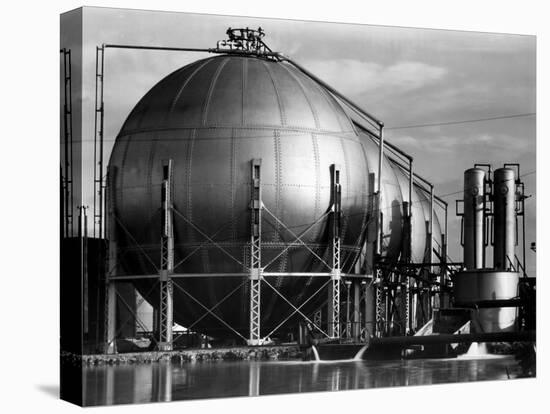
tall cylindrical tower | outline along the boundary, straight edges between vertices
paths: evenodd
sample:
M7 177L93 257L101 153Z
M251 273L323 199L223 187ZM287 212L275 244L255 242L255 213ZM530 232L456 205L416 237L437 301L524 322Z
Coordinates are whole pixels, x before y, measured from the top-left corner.
M504 270L508 269L513 262L515 255L516 233L515 194L515 174L513 169L507 168L500 168L494 171L494 269Z
M468 270L473 269L480 269L484 267L485 259L484 238L485 234L484 227L484 190L485 170L478 168L472 168L465 171L464 176L464 265Z

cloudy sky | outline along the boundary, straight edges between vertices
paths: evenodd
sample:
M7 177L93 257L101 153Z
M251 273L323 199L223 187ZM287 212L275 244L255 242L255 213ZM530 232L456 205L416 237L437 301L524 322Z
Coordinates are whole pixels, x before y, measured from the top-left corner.
M450 253L453 259L462 261L462 253L456 241L460 236L459 222L454 216L454 203L461 195L463 171L477 162L489 162L497 169L505 162L520 162L527 193L534 196L527 201L527 242L535 241L535 111L535 37L528 36L310 22L92 8L86 8L84 14L82 83L83 87L82 128L83 150L83 187L83 204L93 206L92 195L95 70L95 47L103 43L188 47L215 47L216 41L224 38L227 27L260 26L267 32L265 41L271 48L288 56L346 95L385 123L387 139L413 156L416 171L433 182L437 193L449 202L449 233ZM119 129L138 99L163 77L182 66L207 55L196 53L168 52L107 49L105 63L105 115L106 161ZM534 277L535 255L527 248L527 271ZM465 122L487 118L502 118L485 121Z

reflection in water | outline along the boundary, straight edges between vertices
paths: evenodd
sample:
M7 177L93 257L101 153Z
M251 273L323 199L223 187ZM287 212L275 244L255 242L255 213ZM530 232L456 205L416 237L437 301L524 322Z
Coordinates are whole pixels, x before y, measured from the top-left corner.
M251 396L297 392L328 391L410 385L420 385L487 380L508 379L506 369L514 376L519 373L513 357L484 359L395 360L391 361L355 361L327 363L289 361L285 362L251 362L247 361L231 362L210 362L175 364L168 362L138 365L92 366L83 368L84 405L106 405L238 396Z
M260 396L260 364L257 362L251 362L249 365L249 396Z

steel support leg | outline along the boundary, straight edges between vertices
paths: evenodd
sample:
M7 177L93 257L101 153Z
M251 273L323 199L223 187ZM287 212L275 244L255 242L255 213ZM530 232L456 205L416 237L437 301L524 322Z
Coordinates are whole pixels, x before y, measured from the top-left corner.
M320 309L316 311L313 316L314 324L319 327L321 326L322 322L322 310Z
M405 294L404 292L405 298L404 296L405 304L405 323L404 321L405 329L405 335L409 335L411 328L411 319L410 314L411 300L410 285L411 281L409 276L406 276L405 279Z
M334 274L333 273L332 279L330 285L329 296L328 329L328 333L330 337L335 338L340 338L340 277Z
M347 338L351 338L351 330L352 322L351 315L350 311L351 311L350 305L351 299L351 281L347 281L345 282L346 288L346 328L345 337Z
M173 283L171 277L174 266L174 247L173 224L172 195L173 191L172 160L169 160L163 164L162 201L162 226L163 232L161 238L160 288L159 327L159 340L158 344L159 350L166 351L172 350L173 344Z
M104 330L104 348L103 353L110 354L116 353L116 287L115 282L110 281L111 274L116 275L118 270L117 263L117 246L116 233L114 195L113 193L114 185L114 178L116 171L112 166L108 171L107 176L109 200L108 199L109 210L108 231L109 229L108 252L108 259L105 271L105 297Z
M369 283L365 281L366 282L362 284L364 288L364 315L365 333L364 337L367 342L370 338L375 336L376 330L376 315L375 286L373 282Z
M166 351L172 350L173 334L172 330L173 322L173 280L167 276L166 280L161 279L160 284L160 330L159 345L158 343L159 350Z
M385 307L384 312L384 321L385 319L384 329L385 335L389 335L391 330L393 321L392 320L392 309L391 305L393 297L393 293L391 289L391 285L388 285L384 290L384 303Z
M375 335L378 337L382 336L383 329L382 322L382 308L383 302L382 297L383 293L382 276L382 271L378 267L375 271L376 277L375 282L376 286L375 290L376 310L376 317L375 322L376 320L375 328L376 330Z
M114 282L106 281L106 295L105 320L105 337L104 354L112 354L116 353L116 337L115 339L116 331L116 287Z
M340 230L341 228L341 196L340 173L339 165L331 165L332 199L331 225L332 235L332 261L331 280L329 293L328 332L332 338L339 338L341 334L340 329L340 290L341 268Z
M261 212L262 208L261 193L261 159L253 159L251 165L252 190L251 209L251 258L249 279L250 281L250 315L249 336L248 345L261 345L261 281L262 277L261 256Z
M355 341L359 341L361 329L360 306L360 293L361 285L359 281L355 281L353 284L353 302L352 335Z

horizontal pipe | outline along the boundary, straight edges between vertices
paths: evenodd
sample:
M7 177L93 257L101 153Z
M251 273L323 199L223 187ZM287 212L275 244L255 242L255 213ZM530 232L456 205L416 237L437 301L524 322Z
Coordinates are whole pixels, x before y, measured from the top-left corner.
M327 272L314 272L310 273L306 272L263 272L262 275L266 277L301 277L327 277L331 276L331 273Z
M463 302L454 302L454 307L479 308L490 308L513 307L519 307L525 305L526 301L522 299L496 299L492 300L486 300Z
M408 173L409 168L405 166L398 160L392 157L388 157L389 161L401 168ZM433 186L433 184L421 176L414 172L413 173L413 177L423 182L429 186ZM430 193L430 189L423 186L417 182L415 182L414 185L428 194ZM449 205L447 202L434 194L434 199L445 207Z
M274 52L254 52L241 50L237 50L213 48L189 48L173 47L151 46L125 45L119 44L104 44L103 48L131 49L134 50L147 50L170 51L195 52L213 53L220 54L246 55L249 56L264 56L275 57L280 58L279 54Z
M417 268L433 266L440 266L443 264L439 262L434 262L430 263L426 262L427 263L402 263L404 264L397 263L393 266L397 268L401 267L404 268L410 267L413 268ZM447 262L446 265L449 266L462 266L464 262Z
M403 156L405 159L413 161L413 157L385 139L385 145L399 155ZM370 131L361 125L359 125L356 121L352 121L354 125L360 129L376 139L380 138L378 137Z
M175 273L168 275L172 278L189 278L212 277L247 277L250 275L247 273ZM112 281L123 280L128 280L151 279L156 279L160 278L160 274L151 274L147 275L130 275L112 276L108 278Z
M160 277L157 273L153 275L128 275L112 276L108 276L108 280L111 281L129 281L133 280L150 279L157 279Z
M517 331L515 332L493 332L489 333L453 334L423 335L415 336L405 336L372 338L369 344L369 348L373 346L382 345L408 346L413 345L443 344L458 343L487 342L531 342L536 340L536 331Z
M173 51L177 51L200 52L206 52L210 53L215 49L209 48L186 48L172 47L150 46L129 45L119 44L104 44L103 47L106 48L130 49L145 50L152 50Z
M178 278L195 278L218 277L249 277L249 273L175 273L170 275L171 279ZM264 272L261 276L268 277L330 277L332 273L324 272ZM151 274L147 275L127 275L113 276L109 277L109 281L122 281L146 279L156 279L160 278L160 274ZM358 275L343 273L342 272L341 277L354 277L365 278L365 275Z
M341 94L339 92L307 70L289 58L281 54L277 54L280 58L288 62L294 66L303 73L325 88L334 95L335 95L340 99L360 113L362 114L380 126L383 126L383 122L379 120L375 117L367 112L359 106L349 99Z

